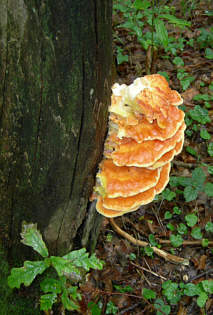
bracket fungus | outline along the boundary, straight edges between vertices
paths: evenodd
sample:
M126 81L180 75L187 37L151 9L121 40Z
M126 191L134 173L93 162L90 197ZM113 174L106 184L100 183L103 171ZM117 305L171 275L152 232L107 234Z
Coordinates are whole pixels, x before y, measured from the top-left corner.
M106 217L113 218L136 210L142 205L147 204L154 200L155 195L161 193L169 181L169 176L172 158L181 152L184 140L184 131L186 127L184 121L184 112L177 107L182 104L183 100L177 91L171 90L165 78L158 74L144 76L141 78L137 78L133 83L129 85L115 83L112 88L111 104L109 108L109 128L108 135L105 142L104 156L99 166L99 170L96 176L96 183L94 190L93 199L97 199L96 207L97 211Z

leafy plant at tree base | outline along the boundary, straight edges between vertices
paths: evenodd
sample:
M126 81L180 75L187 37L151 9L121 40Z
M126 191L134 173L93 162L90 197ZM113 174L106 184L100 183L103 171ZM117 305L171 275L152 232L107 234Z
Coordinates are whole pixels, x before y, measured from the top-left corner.
M92 268L101 270L103 267L103 261L99 260L94 254L89 257L89 255L84 248L70 252L62 257L56 256L49 256L48 250L44 242L40 233L37 229L36 224L24 224L21 235L22 238L21 242L26 245L31 247L44 258L43 260L37 261L25 261L23 267L19 268L12 268L11 273L8 278L8 285L12 288L20 288L21 284L28 286L32 283L36 276L43 273L47 268L52 267L57 271L58 279L47 277L40 283L41 290L46 294L41 295L40 300L40 310L47 311L51 309L54 303L61 301L63 308L70 311L74 310L79 311L78 299L79 301L81 299L81 295L77 292L78 288L77 286L73 286L72 283L77 283L82 280L83 276Z

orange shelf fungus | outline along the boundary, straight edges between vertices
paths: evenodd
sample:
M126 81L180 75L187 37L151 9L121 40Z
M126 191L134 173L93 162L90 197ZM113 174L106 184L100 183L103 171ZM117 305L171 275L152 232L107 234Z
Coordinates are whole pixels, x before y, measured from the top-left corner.
M158 74L154 74L138 78L129 86L124 84L120 85L117 83L113 85L112 90L111 104L109 108L109 129L107 138L105 142L104 157L99 166L99 171L96 177L96 184L94 188L93 199L97 199L96 208L98 212L107 217L113 218L138 209L142 205L152 202L156 194L161 193L168 183L172 158L181 152L184 140L184 131L186 127L184 121L184 112L180 110L177 106L182 104L183 100L177 91L171 90L165 78Z

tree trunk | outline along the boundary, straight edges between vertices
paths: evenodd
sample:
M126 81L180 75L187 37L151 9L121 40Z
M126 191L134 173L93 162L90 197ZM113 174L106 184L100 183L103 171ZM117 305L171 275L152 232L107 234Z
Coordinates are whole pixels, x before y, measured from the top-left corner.
M80 0L76 1L62 0L0 0L0 85L1 91L0 102L0 234L4 245L17 248L22 221L36 222L53 252L60 254L69 251L74 245L81 246L95 245L101 218L92 207L88 212L88 199L91 194L98 163L101 157L107 124L107 110L110 100L112 50L111 45L111 18L112 0Z

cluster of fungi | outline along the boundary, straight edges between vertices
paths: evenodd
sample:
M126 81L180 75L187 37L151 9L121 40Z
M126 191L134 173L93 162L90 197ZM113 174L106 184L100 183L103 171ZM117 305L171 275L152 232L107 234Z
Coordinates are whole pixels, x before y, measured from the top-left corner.
M156 195L162 192L169 180L169 175L171 166L171 162L175 155L179 154L183 147L185 126L184 119L184 112L177 107L182 104L183 100L177 91L171 90L166 79L162 76L157 74L137 78L130 86L124 84L120 85L117 83L113 85L112 90L111 104L109 108L109 128L107 137L105 143L103 159L99 165L99 170L96 176L96 183L94 188L93 199L97 199L96 207L97 211L106 217L113 218L138 209L143 205L150 203Z

